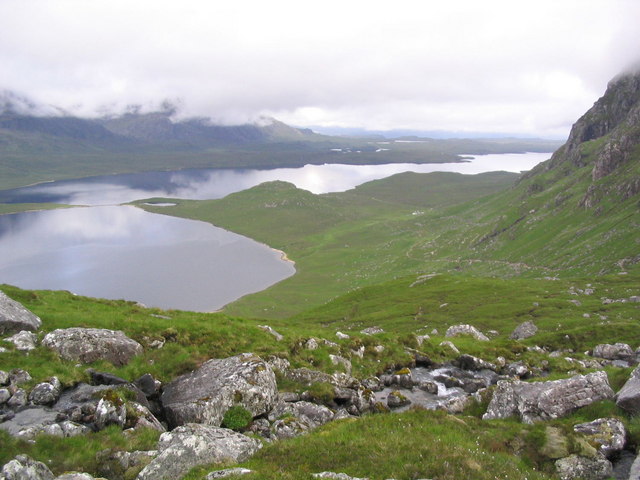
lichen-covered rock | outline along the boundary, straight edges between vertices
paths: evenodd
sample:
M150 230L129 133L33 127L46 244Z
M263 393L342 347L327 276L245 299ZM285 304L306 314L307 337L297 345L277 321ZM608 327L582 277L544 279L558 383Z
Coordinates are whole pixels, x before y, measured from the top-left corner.
M35 331L40 328L42 323L39 317L35 315L19 303L13 300L0 291L0 335L6 335L16 333L24 330L31 331Z
M385 374L380 377L380 381L386 386L398 386L404 388L410 389L414 386L414 382L412 373L409 368L405 368L398 370L392 374Z
M470 325L466 324L461 324L459 325L455 325L448 328L445 334L445 337L470 336L480 341L489 341L489 338L481 332L476 328Z
M139 343L126 336L122 331L103 329L74 327L72 328L55 330L44 337L42 345L54 350L65 360L78 361L82 363L89 363L100 360L106 360L116 366L126 365L133 357L142 353L143 349Z
M611 462L605 458L600 456L592 457L584 457L576 455L569 455L571 456L557 460L555 464L559 477L563 480L605 480L611 477L613 470Z
M159 454L138 474L137 480L174 480L182 478L189 470L195 467L215 463L238 463L247 459L258 451L261 447L261 442L231 430L208 425L188 424L179 427L170 432L162 433L158 445Z
M10 382L10 376L8 372L1 370L0 371L0 386L5 386L9 384Z
M307 423L295 417L285 417L285 418L277 420L271 425L271 430L270 434L271 438L279 440L296 437L307 433L311 428Z
M517 340L521 340L529 338L535 335L538 331L538 327L534 323L530 321L526 321L517 326L514 330L510 336L510 339Z
M628 344L622 343L616 343L614 344L600 344L594 347L592 354L593 357L601 358L609 360L621 360L634 363L636 359L635 353Z
M225 412L234 405L240 405L256 416L266 413L276 404L278 394L275 376L271 367L258 356L251 354L242 354L230 358L209 360L195 371L181 376L166 385L161 398L167 419L171 427L190 423L200 423L217 426L221 424Z
M54 480L54 475L44 463L35 460L26 455L17 455L15 458L4 465L0 474L0 480Z
M133 478L159 454L156 450L148 451L135 451L131 452L114 449L100 450L96 455L96 461L98 474L110 480L124 480Z
M339 473L326 471L318 473L311 474L313 478L325 479L336 480L369 480L368 478L364 478L352 477L344 473Z
M579 408L600 400L613 398L613 392L610 386L605 372L601 371L583 375L577 375L568 379L557 380L553 381L528 383L519 381L499 381L483 419L507 418L513 416L518 416L525 423L558 418Z
M333 419L333 412L328 408L324 406L305 401L291 403L279 403L269 414L269 420L274 421L285 416L297 418L306 423L311 428L315 428L325 424Z
M5 404L9 407L16 410L26 406L28 403L28 395L25 389L20 388L15 391L11 397Z
M37 336L32 332L25 330L23 330L5 339L5 341L9 342L14 344L16 350L21 351L27 352L35 349L37 345Z
M51 405L59 399L62 388L60 381L57 377L52 377L49 381L37 384L29 394L29 401L35 405Z
M127 415L125 402L121 402L115 403L102 397L98 403L95 411L94 418L95 418L94 422L97 429L101 430L110 425L114 424L123 427L125 424Z
M55 478L55 480L97 480L93 476L87 473L82 472L69 472L71 473L66 473Z
M600 418L591 422L579 424L574 426L573 430L586 436L590 444L596 445L601 453L608 458L612 457L624 449L626 441L626 430L623 423L619 420L614 418Z

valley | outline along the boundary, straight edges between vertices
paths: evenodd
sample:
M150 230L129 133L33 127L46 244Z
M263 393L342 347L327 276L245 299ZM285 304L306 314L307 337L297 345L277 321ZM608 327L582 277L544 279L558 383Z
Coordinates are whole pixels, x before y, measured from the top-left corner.
M640 433L637 380L640 337L640 154L640 73L618 76L591 109L575 123L567 142L547 160L525 174L498 172L469 175L453 173L402 173L341 192L315 194L284 181L271 181L213 200L153 198L132 202L146 211L207 222L249 237L285 252L296 264L296 274L263 291L239 299L217 314L147 308L134 302L83 297L65 291L27 290L4 284L0 289L43 321L25 333L34 346L22 348L22 338L2 342L0 391L6 391L0 426L0 464L26 453L57 475L74 470L111 478L208 478L209 472L238 464L253 471L248 478L303 479L328 471L324 478L417 479L581 479L633 478ZM404 412L393 411L408 406L403 392L420 390L437 396L444 385L460 394L433 411L417 403ZM122 348L79 350L64 335L108 336L106 330L122 331ZM56 419L13 436L2 428L28 409L46 411ZM212 437L223 435L228 449L250 444L245 453L223 458L184 445L213 444ZM82 406L64 407L61 397L40 402L35 390L74 396L84 382L92 392ZM434 382L421 380L414 368L451 372ZM93 430L76 436L46 433L71 428ZM237 407L249 414L244 422L226 415ZM373 394L387 387L395 389L383 402ZM18 174L3 183L21 185L27 177ZM61 178L72 170L59 165Z

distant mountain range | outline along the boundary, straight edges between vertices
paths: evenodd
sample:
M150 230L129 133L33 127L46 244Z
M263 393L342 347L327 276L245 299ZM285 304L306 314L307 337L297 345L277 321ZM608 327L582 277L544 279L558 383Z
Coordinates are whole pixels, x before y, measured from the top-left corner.
M173 105L166 102L158 112L143 112L133 106L127 113L91 118L76 117L58 107L41 104L11 91L0 90L0 190L41 181L105 174L186 168L266 168L302 166L306 164L338 163L353 164L458 162L463 154L512 153L531 151L551 152L561 145L560 141L532 139L428 139L412 136L393 141L384 137L356 136L350 137L323 135L304 128L296 128L269 117L254 123L234 126L220 125L207 118L180 118Z

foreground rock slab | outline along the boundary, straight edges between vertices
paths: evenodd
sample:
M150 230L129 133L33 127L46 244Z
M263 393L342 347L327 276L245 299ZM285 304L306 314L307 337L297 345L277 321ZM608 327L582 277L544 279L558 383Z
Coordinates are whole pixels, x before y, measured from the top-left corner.
M0 480L54 480L54 475L44 463L35 460L26 455L19 455L4 465L0 474Z
M159 455L148 464L137 476L137 480L173 480L181 478L193 467L215 463L238 463L247 459L258 451L262 447L259 441L228 429L198 424L187 424L179 427L172 431L161 435L158 445Z
M65 360L78 361L82 363L89 363L100 360L106 360L116 366L126 365L133 357L142 353L143 349L139 343L126 336L123 332L105 329L75 327L66 329L58 329L46 335L42 341L42 345L54 350Z
M499 381L483 419L496 419L517 416L525 423L555 419L596 401L613 398L614 393L609 385L606 373L602 371L598 371L585 375L577 375L571 378L553 381L528 383L519 381Z
M23 330L31 331L35 331L40 328L42 323L39 317L38 317L28 310L21 304L11 299L7 295L0 291L0 335L4 335L17 333Z
M634 369L629 379L616 395L616 404L621 408L634 415L640 413L640 366Z
M224 359L215 359L205 362L198 370L179 377L166 386L161 398L167 420L172 427L190 423L198 423L219 426L227 410L234 405L240 405L250 411L254 417L268 412L276 405L278 395L275 374L269 365L256 355L247 353Z

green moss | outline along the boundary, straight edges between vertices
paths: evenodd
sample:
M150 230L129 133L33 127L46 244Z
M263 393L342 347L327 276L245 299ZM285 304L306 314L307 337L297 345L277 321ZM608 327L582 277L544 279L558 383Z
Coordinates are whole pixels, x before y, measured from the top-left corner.
M225 413L222 422L223 427L238 431L241 431L248 427L253 418L252 413L242 406L236 405L228 409Z

